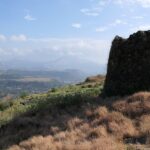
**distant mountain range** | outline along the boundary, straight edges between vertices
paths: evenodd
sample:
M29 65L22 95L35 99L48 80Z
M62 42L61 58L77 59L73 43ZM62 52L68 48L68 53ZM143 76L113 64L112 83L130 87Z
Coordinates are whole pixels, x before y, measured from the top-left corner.
M3 58L1 59L0 64L0 98L4 98L11 94L11 95L16 96L18 96L22 91L26 91L28 93L35 93L44 92L52 88L60 86L67 84L73 84L78 83L83 81L89 76L95 75L98 74L105 74L106 70L106 65L101 65L89 60L77 58L72 56L73 57L68 57L64 56L66 57L62 57L55 59L51 60L44 60L44 58L38 59L30 59L32 58L23 59L23 57L18 59L9 59L2 60Z
M8 69L10 70L1 70L0 73L0 80L6 79L4 80L10 80L26 78L32 77L33 78L41 78L54 79L60 82L65 83L74 83L82 81L87 77L85 73L79 70L67 70L59 71L61 70L57 71L53 70L54 71L48 70L12 70Z
M90 75L101 74L105 74L106 72L106 65L104 64L98 64L92 61L89 61L89 60L72 57L62 57L52 60L44 61L44 60L42 57L40 61L39 60L25 59L18 59L4 60L6 61L1 60L0 65L0 69L3 70L13 69L18 70L42 70L55 71L53 70L60 71L75 70L81 72L82 72L88 76Z

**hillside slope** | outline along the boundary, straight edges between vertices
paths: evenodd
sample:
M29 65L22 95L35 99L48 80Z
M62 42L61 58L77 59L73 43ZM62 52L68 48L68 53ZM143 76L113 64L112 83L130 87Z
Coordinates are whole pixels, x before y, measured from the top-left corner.
M14 100L13 102L0 102L0 149L19 150L132 150L137 149L150 148L150 133L150 92L142 92L134 94L133 95L121 98L122 97L104 98L98 96L103 86L104 78L99 79L91 77L93 78L88 78L85 83L70 86L66 86L62 88L53 89L47 93L29 96L23 99Z

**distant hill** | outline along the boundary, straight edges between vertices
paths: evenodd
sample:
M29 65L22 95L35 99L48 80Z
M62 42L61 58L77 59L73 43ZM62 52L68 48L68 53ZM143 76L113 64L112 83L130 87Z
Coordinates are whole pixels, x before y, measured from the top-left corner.
M1 70L0 73L0 79L14 79L26 77L43 77L52 79L56 79L62 82L67 82L71 83L75 82L79 82L85 79L86 78L86 74L83 72L79 70L70 69L66 70L24 70L22 69L18 70L14 70L10 69L8 70Z
M1 70L0 73L0 98L4 98L7 97L8 99L8 95L11 95L11 97L15 97L20 95L23 92L25 92L29 94L34 93L46 92L51 88L59 87L66 84L72 84L83 81L86 77L86 74L81 71L77 70L73 70L53 71L45 71L41 70L41 71L36 70L29 71L31 70Z
M82 72L86 73L87 76L91 75L100 74L105 74L106 72L106 64L99 64L92 61L86 60L87 59L82 59L74 57L69 56L67 57L62 57L52 60L44 61L41 57L41 61L37 60L27 60L22 58L18 59L18 58L10 60L1 60L0 63L0 69L3 70L39 70L49 70L53 71L54 70L58 71L69 70L79 70Z

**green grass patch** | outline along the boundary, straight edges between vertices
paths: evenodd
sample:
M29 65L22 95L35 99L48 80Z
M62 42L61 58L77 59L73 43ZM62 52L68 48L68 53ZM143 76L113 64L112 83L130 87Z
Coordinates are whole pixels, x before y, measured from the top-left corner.
M70 105L79 105L84 102L89 102L91 101L100 94L101 89L102 91L103 86L99 84L82 84L78 85L70 85L59 88L52 89L48 92L44 94L36 94L23 97L15 100L9 101L0 101L0 126L1 126L7 123L16 117L20 115L29 111L37 111L43 109L45 109L51 106L59 105L63 107L66 107Z

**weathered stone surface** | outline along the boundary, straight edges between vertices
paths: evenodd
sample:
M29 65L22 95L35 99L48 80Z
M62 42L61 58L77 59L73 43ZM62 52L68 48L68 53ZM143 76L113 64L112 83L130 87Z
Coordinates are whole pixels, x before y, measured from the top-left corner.
M108 96L123 95L125 95L133 93L139 91L145 91L150 90L150 31L140 31L132 35L127 39L124 39L118 36L116 36L112 43L107 69L107 73L105 82L104 87L104 94Z

